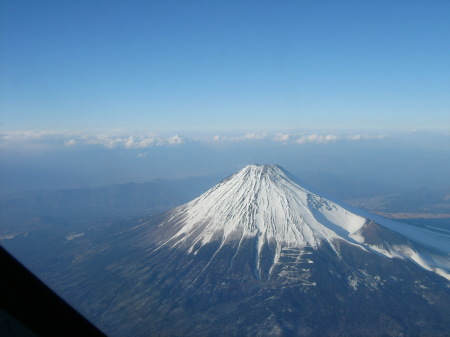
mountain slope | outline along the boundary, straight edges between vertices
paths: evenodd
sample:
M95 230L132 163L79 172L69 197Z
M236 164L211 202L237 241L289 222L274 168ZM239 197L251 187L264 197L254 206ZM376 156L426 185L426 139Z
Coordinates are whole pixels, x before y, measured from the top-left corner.
M448 237L435 235L425 230L410 228L377 217L376 222L366 217L353 213L333 202L323 198L301 187L288 177L290 175L277 166L263 165L249 165L240 171L192 201L171 211L164 223L159 225L161 231L156 235L158 247L166 246L184 249L194 254L204 245L213 241L220 242L220 249L229 242L238 241L237 254L241 243L244 239L256 238L256 263L255 276L260 274L259 265L263 245L272 245L275 251L272 267L278 262L283 247L317 247L324 241L334 248L338 239L366 250L374 251L388 257L408 258L428 270L431 270L450 280L450 265L448 257L450 250Z
M63 295L110 336L447 336L450 329L450 283L447 278L449 270L449 238L417 229L342 206L302 187L293 181L288 173L276 166L250 165L188 203L161 215L139 219L128 224L127 229L113 235L104 235L88 243L89 251L74 250L69 272L55 279L56 286L64 285ZM66 245L76 245L78 240L88 240L84 236Z

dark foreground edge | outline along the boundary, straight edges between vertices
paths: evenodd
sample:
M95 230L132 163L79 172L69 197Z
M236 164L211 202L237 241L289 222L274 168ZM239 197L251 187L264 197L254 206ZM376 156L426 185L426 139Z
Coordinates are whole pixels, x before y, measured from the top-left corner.
M22 324L37 336L59 336L77 337L81 336L106 337L106 335L70 306L12 256L0 245L0 308L7 314L2 317L3 320L14 320ZM1 335L7 331L0 332ZM6 324L0 324L4 327Z

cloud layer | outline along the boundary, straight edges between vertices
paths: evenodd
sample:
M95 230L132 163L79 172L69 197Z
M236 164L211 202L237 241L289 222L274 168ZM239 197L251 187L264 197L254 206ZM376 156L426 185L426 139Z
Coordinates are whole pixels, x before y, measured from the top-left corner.
M246 133L246 134L238 136L215 135L211 140L215 142L230 142L258 140L265 140L287 144L300 144L313 143L324 144L332 142L349 140L349 141L372 140L376 139L380 140L386 138L386 136L382 134L378 135L358 134L342 135L331 134L309 133Z
M62 146L66 147L87 146L100 146L111 149L145 149L162 146L179 146L189 142L210 143L208 144L221 143L258 142L269 142L281 144L303 145L304 144L322 144L333 143L341 141L352 141L381 140L385 138L385 135L372 135L359 133L342 135L326 133L310 133L298 132L284 133L280 132L270 133L251 132L236 135L222 134L192 138L187 138L177 134L168 136L162 136L153 134L139 135L116 131L97 133L77 131L58 131L48 130L46 131L22 131L6 132L0 133L0 146L4 147L37 144L51 146Z
M103 133L94 133L67 131L55 131L49 130L47 131L22 131L6 132L0 133L0 142L1 146L6 147L12 145L26 145L31 143L36 144L38 143L56 146L61 145L66 147L70 147L84 145L96 145L105 147L111 149L119 148L132 149L143 149L158 146L162 146L166 145L170 146L183 144L186 140L177 134L168 137L164 137L153 135L118 135L117 132Z

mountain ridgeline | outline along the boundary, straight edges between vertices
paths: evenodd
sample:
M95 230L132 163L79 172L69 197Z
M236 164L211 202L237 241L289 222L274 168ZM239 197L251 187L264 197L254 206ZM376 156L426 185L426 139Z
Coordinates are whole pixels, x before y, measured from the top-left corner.
M159 226L156 245L160 247L168 246L172 248L183 249L195 255L206 244L214 242L219 243L218 253L225 245L233 245L238 256L241 243L249 239L255 241L256 251L254 258L256 264L255 275L260 275L259 266L264 249L268 255L273 255L270 272L266 272L268 278L280 259L282 250L291 247L310 247L314 249L325 243L339 254L337 246L343 243L358 247L363 250L380 254L389 257L395 256L411 260L425 268L433 271L450 280L449 268L450 264L446 259L442 260L443 255L450 253L450 247L445 239L423 230L412 228L404 228L401 224L372 216L356 214L301 187L288 177L290 175L277 166L261 165L250 165L208 191L193 201L177 208L168 213L168 217Z
M97 253L79 254L74 265L78 273L66 278L65 297L110 336L392 336L447 336L450 329L450 239L448 235L429 231L376 216L327 199L297 184L291 175L276 165L249 165L193 200L161 215L142 218L128 224L127 229L98 241L96 245Z

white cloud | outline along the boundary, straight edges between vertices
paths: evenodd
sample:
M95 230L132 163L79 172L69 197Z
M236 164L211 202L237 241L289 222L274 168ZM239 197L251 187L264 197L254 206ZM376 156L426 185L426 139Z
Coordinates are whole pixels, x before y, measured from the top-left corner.
M184 139L178 135L176 133L176 135L167 139L167 143L171 145L177 145L182 144L184 143Z
M125 140L124 141L124 147L127 148L132 148L136 147L136 142L134 141L134 137L130 136Z
M274 142L275 141L285 142L289 140L291 136L289 134L277 133L273 138Z
M72 146L78 144L78 142L74 139L72 137L72 139L65 141L64 144L66 146Z
M84 143L84 144L93 145L101 145L106 147L110 149L113 149L117 147L123 140L119 138L114 139L110 138L105 138L102 136L100 137L95 137L90 139L86 139Z
M359 134L355 135L351 135L346 138L350 140L355 140L355 141L359 140L364 139L364 136Z
M298 138L294 141L298 144L313 143L317 143L326 144L324 143L334 142L340 139L340 137L339 136L328 134L330 135L324 135L313 134L309 135L305 135Z
M247 133L239 136L232 136L216 135L212 137L212 141L216 142L223 141L236 142L240 141L255 140L260 140L268 138L266 133Z
M340 137L335 135L327 135L323 138L322 142L332 142L336 141L341 138Z
M156 138L154 138L146 137L138 142L137 145L138 148L147 148L153 146L156 141L157 141Z
M243 136L244 139L254 140L258 140L266 138L267 135L265 134L252 133L248 133Z
M83 137L84 144L102 145L108 148L113 149L118 147L122 147L128 149L149 148L153 146L174 145L179 145L184 143L184 138L178 135L166 138L162 138L154 136L149 136L141 137L137 136L117 137L108 137L102 133L101 135L88 137L89 138Z
M347 136L347 139L350 140L357 141L362 140L379 139L384 139L385 137L385 135L370 135L354 134L356 135L351 135Z

